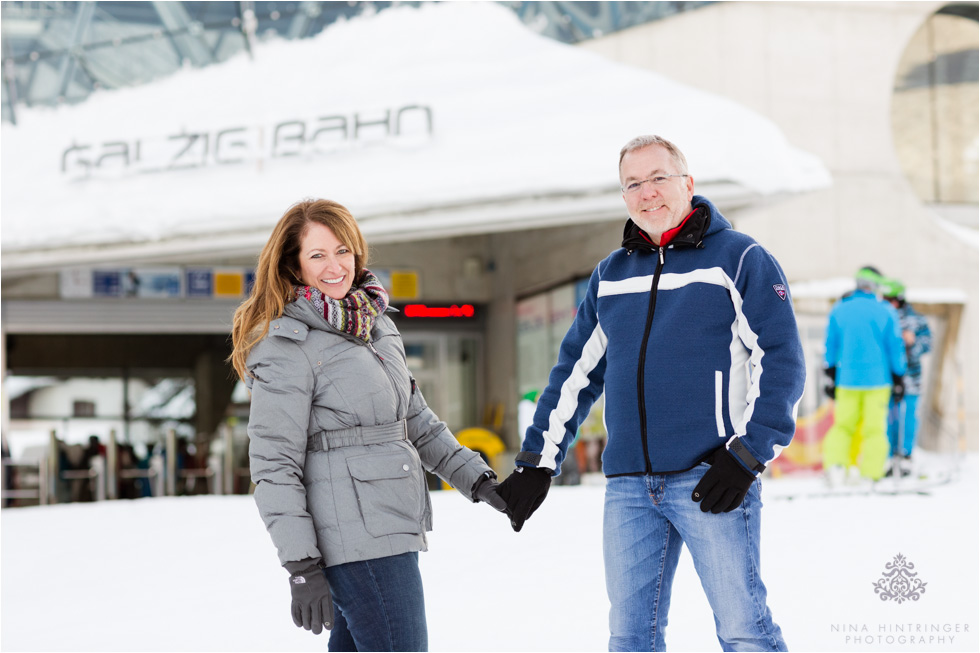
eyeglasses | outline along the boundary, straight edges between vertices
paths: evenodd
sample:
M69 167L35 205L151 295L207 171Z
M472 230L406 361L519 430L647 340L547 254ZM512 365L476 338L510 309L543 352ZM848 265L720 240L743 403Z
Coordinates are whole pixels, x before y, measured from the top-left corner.
M639 191L645 183L649 182L655 185L664 185L671 177L687 177L690 175L684 174L670 174L666 175L660 175L646 179L632 182L621 188L622 192L631 194Z

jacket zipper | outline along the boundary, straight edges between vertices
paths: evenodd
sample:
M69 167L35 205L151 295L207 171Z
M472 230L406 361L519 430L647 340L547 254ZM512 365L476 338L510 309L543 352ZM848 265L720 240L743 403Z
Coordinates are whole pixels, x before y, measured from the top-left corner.
M327 325L340 335L358 344L366 345L372 351L384 370L395 395L397 398L397 386L391 373L384 363L384 358L371 341L362 341L358 338L354 338L330 325ZM425 523L426 515L431 513L427 510L428 492L424 471L422 477L422 496L420 508L421 521L419 523L424 546L427 547L426 527ZM412 385L411 394L414 394L416 388L414 377L410 376Z
M367 341L366 344L375 355L381 365L389 380L395 396L398 396L397 386L393 377L390 371L384 363L384 358L371 342Z
M335 333L348 340L362 346L367 346L374 354L385 373L387 377L396 397L397 395L397 385L390 371L384 363L384 358L371 342L362 340L344 332L329 324L325 325Z
M428 490L423 469L421 476L422 488L420 510L420 520L419 524L423 540L423 544L427 547L426 528L426 515L431 512L427 510L428 496ZM392 386L394 394L397 398L397 388L393 377L388 369L384 364L384 358L371 342L367 340L366 344L374 353L384 369ZM411 395L414 395L416 388L414 377L410 375L411 383ZM410 395L409 401L412 401Z
M381 362L384 360L380 353L374 346L372 342L368 342L366 343L375 354Z
M651 285L646 323L641 345L638 362L637 382L638 404L640 423L640 430L647 475L652 475L652 466L649 455L649 447L647 437L647 429L645 399L645 363L648 340L652 326L652 322L655 310L659 282L664 263L664 247L658 247L659 257Z

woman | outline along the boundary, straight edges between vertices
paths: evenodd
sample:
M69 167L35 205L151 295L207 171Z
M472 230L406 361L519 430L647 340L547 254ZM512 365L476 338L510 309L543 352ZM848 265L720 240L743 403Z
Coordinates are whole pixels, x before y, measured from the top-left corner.
M290 578L293 623L317 634L326 626L331 631L329 651L427 651L427 632L417 552L427 549L425 532L431 529L431 507L423 469L434 472L473 501L483 501L503 512L506 505L496 492L495 474L474 451L461 446L427 406L407 368L402 339L386 312L389 297L374 275L365 268L368 248L355 220L346 208L330 200L302 201L285 212L260 255L253 292L234 314L232 364L251 392L249 457L256 503Z

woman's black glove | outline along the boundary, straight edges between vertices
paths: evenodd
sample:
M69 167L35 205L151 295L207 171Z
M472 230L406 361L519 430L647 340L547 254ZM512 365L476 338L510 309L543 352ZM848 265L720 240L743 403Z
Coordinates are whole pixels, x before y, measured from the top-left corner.
M329 631L332 627L334 610L332 597L327 579L319 560L305 559L300 561L286 563L285 567L290 573L290 588L292 597L291 614L295 625L311 631L315 634L320 634L325 627Z
M542 503L547 495L551 482L551 475L549 470L533 467L519 466L498 487L498 492L506 503L512 526L515 532L520 532L525 522Z
M724 446L713 452L707 461L711 466L696 486L692 494L692 500L701 504L700 508L702 512L722 513L732 511L742 503L755 478Z
M481 475L473 487L472 494L474 501L481 501L489 505L500 512L507 512L507 504L499 494L497 490L499 486L493 473L488 471Z

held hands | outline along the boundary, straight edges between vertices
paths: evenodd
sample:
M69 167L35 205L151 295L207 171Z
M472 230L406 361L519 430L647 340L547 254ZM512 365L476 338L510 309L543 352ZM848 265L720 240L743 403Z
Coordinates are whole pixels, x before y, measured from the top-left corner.
M503 498L499 495L498 490L499 486L491 472L485 472L474 485L472 491L472 496L474 501L480 501L486 503L499 512L507 512L507 505Z
M547 469L520 466L506 479L499 485L498 492L506 503L507 512L511 519L512 528L519 533L525 522L542 503L547 495L551 484L551 474Z
M701 504L700 508L702 512L711 512L715 514L732 511L742 503L756 476L745 469L725 447L719 447L707 461L711 465L693 491L692 500Z
M286 563L285 567L290 572L291 614L295 625L319 634L325 629L330 630L333 622L333 602L328 582L318 560L306 559L301 561Z

